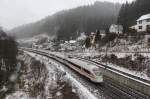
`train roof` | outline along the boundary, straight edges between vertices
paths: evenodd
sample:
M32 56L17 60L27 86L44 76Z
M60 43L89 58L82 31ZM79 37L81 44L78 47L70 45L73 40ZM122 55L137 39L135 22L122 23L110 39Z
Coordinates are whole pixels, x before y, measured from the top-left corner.
M88 62L83 61L75 58L71 58L67 60L72 61L70 62L74 63L80 66L81 67L91 71L91 70L96 69L98 69L98 67Z
M98 69L98 66L95 65L88 62L83 61L75 58L68 58L67 55L61 54L63 53L55 52L51 52L51 54L58 56L62 58L64 58L68 60L69 61L70 61L75 64L79 65L81 67L86 69L90 71L94 69Z

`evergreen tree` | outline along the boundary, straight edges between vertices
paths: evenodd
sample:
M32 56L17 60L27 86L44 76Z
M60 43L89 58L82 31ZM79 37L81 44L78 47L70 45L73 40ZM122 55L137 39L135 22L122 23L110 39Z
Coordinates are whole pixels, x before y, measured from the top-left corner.
M17 44L13 38L9 36L2 30L0 30L0 85L2 85L7 82L9 77L11 74L12 73L15 71L17 63L17 59L16 58L18 50L17 45Z
M97 30L95 38L95 43L99 44L99 43L101 39L100 31L98 30Z
M85 47L87 48L91 47L91 40L89 36L88 36L85 41Z

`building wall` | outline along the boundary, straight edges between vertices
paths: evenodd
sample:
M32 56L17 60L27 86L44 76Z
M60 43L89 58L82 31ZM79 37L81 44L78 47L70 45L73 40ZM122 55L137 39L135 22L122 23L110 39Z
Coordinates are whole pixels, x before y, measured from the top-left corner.
M136 24L135 29L138 31L136 32L141 32L146 31L147 27L147 25L150 25L150 20L148 23L147 20L142 20L142 21L141 25L138 20L137 22L137 26ZM142 29L139 29L140 26L142 26Z

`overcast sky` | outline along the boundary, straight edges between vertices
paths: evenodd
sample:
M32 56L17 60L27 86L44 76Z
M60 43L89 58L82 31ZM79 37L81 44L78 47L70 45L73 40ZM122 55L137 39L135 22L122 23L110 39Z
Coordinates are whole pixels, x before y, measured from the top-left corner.
M39 20L45 17L46 16L51 15L59 11L72 8L83 5L93 4L96 1L105 1L114 2L114 3L118 2L122 3L127 1L125 0L0 0L0 26L1 26L7 29L11 29L15 27L20 25L25 24ZM128 2L133 1L131 0L127 0Z

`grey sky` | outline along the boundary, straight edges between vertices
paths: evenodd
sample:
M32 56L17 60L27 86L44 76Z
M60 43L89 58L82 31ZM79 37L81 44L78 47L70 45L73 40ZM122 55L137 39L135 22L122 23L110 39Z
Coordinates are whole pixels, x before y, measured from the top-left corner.
M5 28L10 29L20 25L25 24L39 20L45 17L46 16L51 15L61 10L73 8L78 6L92 4L96 1L105 1L114 2L114 3L118 2L122 3L126 1L126 0L0 0L0 26L3 26ZM128 1L134 1L132 0L127 0Z

